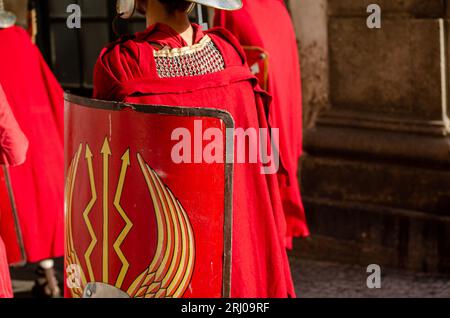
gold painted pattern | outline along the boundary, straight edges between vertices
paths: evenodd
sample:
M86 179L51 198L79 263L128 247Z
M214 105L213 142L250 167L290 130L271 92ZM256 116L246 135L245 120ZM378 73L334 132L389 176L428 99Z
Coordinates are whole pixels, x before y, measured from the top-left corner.
M157 242L155 254L148 268L134 280L127 291L130 296L139 298L182 297L189 286L193 273L195 258L195 247L194 234L187 214L181 204L163 182L155 171L146 164L139 153L137 158L151 197L155 213L157 226ZM119 274L114 283L117 288L121 289L129 269L130 265L120 247L132 229L133 225L120 203L128 170L130 166L130 150L128 149L121 158L122 163L113 204L126 224L114 242L113 247L122 264ZM73 241L72 225L74 189L80 158L83 151L83 144L80 145L68 169L65 188L66 234L66 259L67 265L81 266ZM93 153L86 143L84 156L86 161L91 193L91 199L82 214L85 223L89 233L91 241L84 255L90 282L96 282L91 257L93 251L98 243L98 239L89 217L92 210L98 199L93 166ZM112 154L108 141L106 138L100 152L103 158L103 218L109 218L108 204L109 161ZM108 284L109 253L107 244L108 234L108 228L103 228L102 261L102 281ZM71 289L72 297L81 298L88 281L83 270L80 274L80 286ZM103 226L108 225L108 219L103 219Z

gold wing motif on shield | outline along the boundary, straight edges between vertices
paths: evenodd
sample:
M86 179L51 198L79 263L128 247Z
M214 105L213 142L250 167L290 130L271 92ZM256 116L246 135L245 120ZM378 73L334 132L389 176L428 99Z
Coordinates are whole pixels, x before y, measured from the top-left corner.
M187 213L171 191L163 182L156 172L144 160L139 153L137 159L154 207L157 229L157 235L156 252L147 269L136 277L126 291L130 297L139 298L177 298L182 297L188 288L192 278L195 260L195 240L193 230ZM74 195L74 185L83 146L81 144L68 169L66 187L66 214L67 219L66 236L66 255L67 263L81 268L80 263L73 240L72 225L72 202ZM90 258L93 250L98 242L97 236L89 219L89 214L97 200L97 195L92 173L91 186L92 198L83 214L83 218L89 231L91 241L87 251L83 251L87 270L87 274L81 270L79 279L80 285L70 289L73 297L82 297L84 289L89 282L95 282ZM120 197L116 194L121 192L126 174L126 169L120 175L114 200L114 205L126 224L113 245L113 249L123 264L116 282L114 282L115 287L121 288L129 268L129 263L121 249L121 245L130 231L133 225L120 205ZM86 144L86 160L89 170L92 170L92 152ZM122 160L127 156L129 166L129 150L123 155ZM103 265L103 273L108 268ZM106 160L111 156L109 151L109 156L105 156ZM109 280L102 283L111 283ZM102 152L106 149L104 144Z

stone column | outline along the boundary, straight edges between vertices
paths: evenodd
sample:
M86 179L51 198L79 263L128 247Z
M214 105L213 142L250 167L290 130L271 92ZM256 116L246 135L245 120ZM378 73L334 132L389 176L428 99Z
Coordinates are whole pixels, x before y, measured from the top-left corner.
M305 127L310 127L314 123L319 111L328 105L329 93L328 35L327 26L327 0L292 0L288 3L299 40L299 48L302 77L303 109Z
M448 1L434 0L327 0L328 27L329 103L314 122L314 127L305 131L305 146L307 154L302 161L303 192L313 236L310 240L299 244L302 255L366 264L370 263L419 270L450 271L450 178L449 61ZM382 9L382 29L369 29L366 23L367 5L377 3ZM298 4L298 12L309 9ZM300 30L300 44L303 36Z

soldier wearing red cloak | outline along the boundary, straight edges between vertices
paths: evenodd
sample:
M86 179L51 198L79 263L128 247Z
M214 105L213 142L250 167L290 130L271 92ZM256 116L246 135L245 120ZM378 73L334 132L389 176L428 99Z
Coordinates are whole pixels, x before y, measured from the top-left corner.
M0 84L0 165L9 166L16 166L22 164L26 158L26 153L28 146L28 141L16 121L5 96ZM7 258L5 247L1 235L0 236L0 298L9 298L13 297ZM0 217L2 216L3 204L0 204Z
M128 103L211 108L226 110L233 116L237 128L268 128L266 114L271 98L261 89L255 76L249 71L244 52L235 37L225 29L217 28L205 32L197 25L189 23L187 12L192 2L199 3L221 9L239 9L242 4L239 0L231 1L203 0L194 1L140 0L137 8L146 13L148 28L143 32L122 39L104 49L97 63L94 74L94 98ZM277 177L275 174L261 174L262 163L235 164L234 171L232 270L231 297L285 297L294 296L294 289L285 247L286 225Z
M309 235L303 204L301 199L297 173L298 161L302 153L302 103L298 49L293 25L283 0L243 0L244 5L242 9L237 11L217 11L214 19L215 25L224 27L236 36L245 49L249 65L260 81L261 85L272 95L273 99L269 114L269 124L280 129L280 156L284 170L279 175L279 179L284 211L287 223L287 247L292 249L292 237L305 237ZM276 25L267 22L276 20Z
M9 264L38 263L45 267L38 270L37 292L45 289L45 296L57 296L59 292L53 270L51 258L62 257L64 253L64 217L63 213L64 191L63 185L64 179L64 131L63 90L46 64L38 49L32 42L27 32L19 27L14 26L14 22L7 27L0 28L0 42L2 46L0 53L0 83L16 118L30 142L27 160L23 165L9 168L12 192L14 198L21 238L4 235ZM1 191L0 196L8 198L7 192Z

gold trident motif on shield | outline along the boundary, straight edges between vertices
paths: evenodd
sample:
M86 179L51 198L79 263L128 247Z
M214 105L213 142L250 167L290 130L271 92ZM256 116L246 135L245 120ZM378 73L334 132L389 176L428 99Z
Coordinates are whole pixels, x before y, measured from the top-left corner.
M132 284L125 291L122 286L130 266L129 262L121 249L122 244L132 229L134 225L121 205L121 200L127 173L131 163L130 148L121 157L122 163L113 202L113 206L124 221L125 225L113 243L113 248L122 265L113 287L124 290L130 297L141 298L181 298L189 286L193 274L195 254L195 246L193 230L188 215L181 204L152 168L145 162L141 155L137 153L137 161L146 183L155 213L157 228L157 239L156 252L147 269L133 280ZM93 161L94 155L88 144L80 145L67 171L65 192L66 228L66 259L68 264L77 266L82 269L80 275L81 286L70 289L74 298L82 297L85 286L89 283L101 282L107 284L111 282L108 269L109 261L109 215L113 212L109 210L109 164L112 154L109 142L106 137L99 153L103 158L102 229L102 276L100 281L95 277L91 260L91 256L99 241L90 219L90 214L97 203L98 197L95 181ZM83 218L90 236L90 243L83 256L86 266L87 276L82 267L77 252L81 252L75 247L72 229L72 215L80 211L73 211L74 189L77 178L78 169L83 151L89 177L89 184L91 195L91 199L82 213Z

